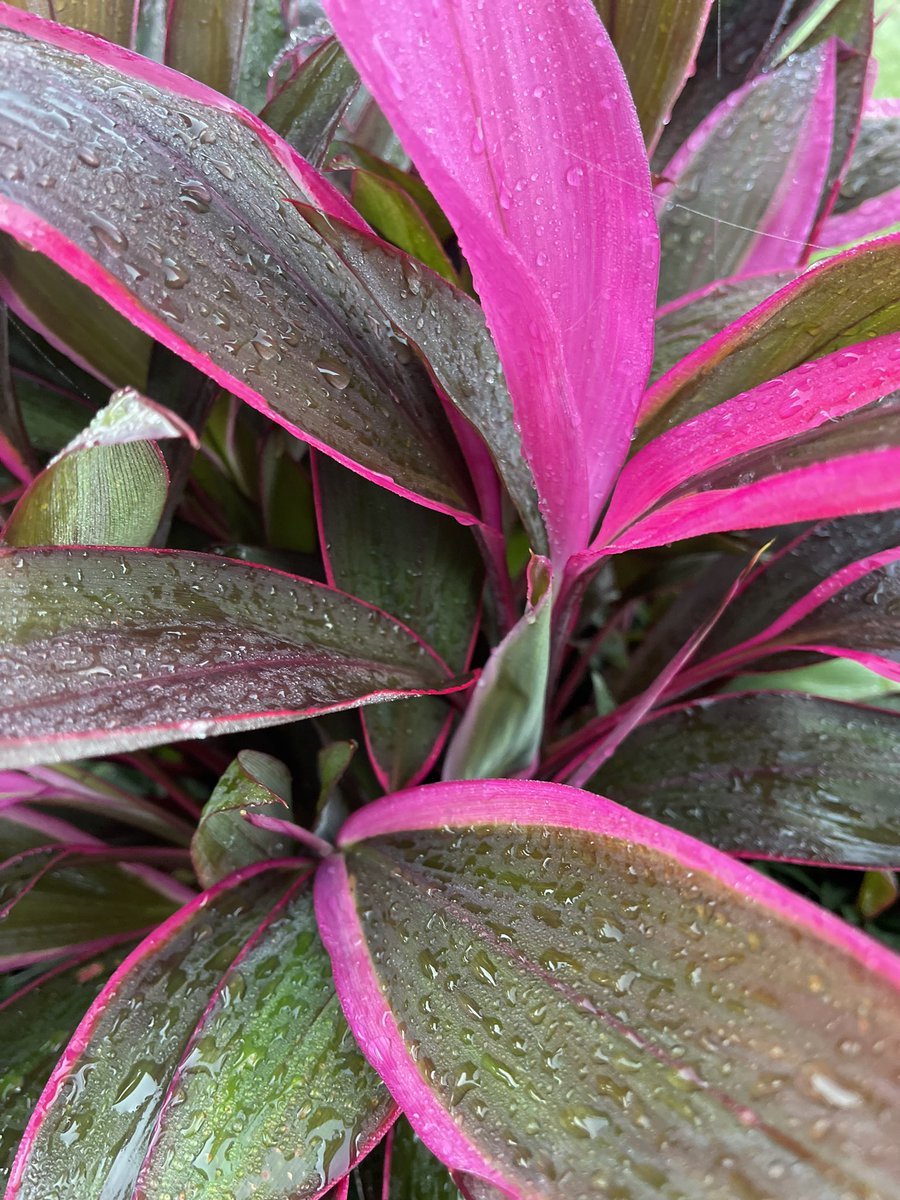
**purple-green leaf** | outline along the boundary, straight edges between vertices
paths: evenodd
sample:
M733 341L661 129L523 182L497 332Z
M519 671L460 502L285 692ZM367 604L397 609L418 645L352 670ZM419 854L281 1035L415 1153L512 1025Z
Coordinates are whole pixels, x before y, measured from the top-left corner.
M195 871L202 886L211 887L233 872L252 864L286 856L291 848L288 840L275 833L251 825L245 818L250 813L285 819L291 816L291 776L287 768L277 759L258 751L244 750L239 753L219 780L206 804L191 843L191 855Z
M7 87L15 97L2 110L0 130L11 148L0 197L0 226L55 261L157 340L285 427L378 482L471 521L471 486L447 421L423 371L399 358L379 309L324 241L292 208L289 199L317 203L350 221L359 221L350 206L262 122L231 101L174 72L109 45L5 9L0 34ZM45 102L33 102L37 79Z
M417 789L372 804L351 817L338 839L341 853L321 865L316 881L317 915L345 1012L358 1040L428 1147L450 1166L486 1182L472 1191L534 1200L706 1196L833 1200L851 1195L892 1196L900 1167L894 1117L900 1097L900 959L829 914L710 848L598 797L536 781L475 781Z
M705 699L659 715L636 730L590 781L589 788L730 853L745 857L887 869L900 864L900 809L895 801L900 787L900 713L799 695L758 693Z
M0 712L0 761L7 766L63 760L240 729L256 728L395 696L453 691L459 686L433 652L385 613L325 586L277 571L203 554L95 549L41 549L0 552L0 653L8 667L10 684Z
M259 116L278 133L300 154L315 166L321 167L326 159L331 142L346 109L356 94L359 84L358 76L336 39L330 38L309 55L262 109Z

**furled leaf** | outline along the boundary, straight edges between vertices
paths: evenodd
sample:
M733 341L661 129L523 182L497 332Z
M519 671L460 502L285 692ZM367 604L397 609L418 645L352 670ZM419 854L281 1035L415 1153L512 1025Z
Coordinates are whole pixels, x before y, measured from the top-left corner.
M0 816L0 970L59 957L79 947L105 946L107 939L151 929L173 911L173 902L106 855L92 855L93 838L71 829L67 840L51 826L51 832L44 832L40 820L21 823L19 809L6 809Z
M675 366L646 393L639 418L648 438L802 363L900 329L900 234L844 253L799 276Z
M428 1146L450 1166L483 1181L471 1194L540 1198L743 1196L782 1200L892 1194L900 1166L896 1132L900 963L894 955L822 910L704 845L600 798L538 781L480 781L418 789L374 803L351 817L338 839L342 853L323 864L316 879L317 914L344 1009L357 1038Z
M356 94L359 83L358 75L334 38L328 39L305 60L262 109L260 117L278 133L300 154L315 166L321 166L325 161L329 147L345 110Z
M877 510L896 506L893 466L899 432L897 403L875 404L895 388L900 357L900 336L893 333L794 369L667 431L646 445L624 469L598 540L618 547L652 545L705 532L774 524L788 515L798 521Z
M655 145L668 115L688 76L692 74L697 53L711 7L711 0L660 0L639 4L618 4L613 0L595 0L595 6L605 25L623 65L636 106L646 144L650 149Z
M4 1116L0 1129L0 1187L5 1187L10 1167L32 1111L60 1055L85 1012L127 951L120 949L85 957L60 971L49 972L30 986L13 989L13 994L0 1002L0 1043L5 1048L0 1068L0 1104Z
M727 326L749 312L793 279L793 272L783 271L733 280L719 281L697 292L682 297L657 312L653 367L650 376L651 385Z
M319 204L350 221L359 221L349 204L263 124L231 101L150 62L6 8L0 35L7 87L15 99L4 106L0 128L12 149L0 200L0 224L25 244L40 250L174 352L285 427L380 482L469 520L470 486L451 431L426 377L414 364L400 362L380 313L324 242L287 202L293 197ZM109 189L103 182L113 163L122 176ZM35 80L39 78L43 102L34 103Z
M217 784L205 806L191 844L191 854L196 874L202 885L208 888L219 882L234 871L252 864L286 856L290 848L288 841L277 834L251 825L244 818L248 812L290 819L291 776L286 767L276 759L258 751L244 750L237 755Z
M621 67L589 1L533 8L525 22L516 0L427 6L416 18L389 0L360 5L349 0L330 0L325 6L345 47L458 234L506 373L525 455L535 477L555 559L562 560L582 546L626 452L638 396L650 364L656 241L645 156Z
M550 650L550 634L553 587L551 569L548 560L533 558L528 569L528 603L526 613L492 652L477 682L463 718L452 739L444 761L443 774L444 779L463 779L506 775L531 769L536 761L543 733Z
M833 42L792 59L771 74L759 77L723 101L696 130L666 167L666 183L660 192L665 202L660 213L661 263L659 302L663 304L714 281L741 271L766 271L792 267L799 261L818 212L830 159L834 101L835 48Z
M432 652L384 613L324 586L270 569L188 552L44 549L0 553L0 645L11 683L0 717L0 746L3 765L14 766L145 746L228 730L256 728L398 695L443 692L457 688Z
M8 545L82 544L139 546L150 544L164 510L170 478L163 457L152 439L186 437L196 445L196 435L180 418L129 388L113 394L108 405L38 474L19 501L3 531L3 541Z
M499 359L479 307L457 288L394 248L354 229L351 225L334 218L324 219L306 206L302 210L376 300L394 332L398 356L408 357L411 347L419 351L442 392L461 415L475 428L486 446L521 517L533 548L546 547L547 536L539 509L534 476L524 460L517 420Z
M900 864L900 811L895 800L900 788L900 713L797 695L762 693L704 699L659 716L637 730L591 780L589 788L729 853L745 857L880 868Z
M413 505L347 472L323 457L316 464L321 526L330 583L391 612L417 632L456 673L466 669L479 615L483 570L472 534L444 516ZM422 778L432 764L452 715L446 704L436 698L424 697L375 708L363 719L374 763L388 791Z
M392 1104L353 1042L335 997L328 962L316 936L311 900L303 877L294 883L284 870L253 867L227 880L178 912L130 955L88 1011L38 1104L11 1175L8 1200L40 1194L50 1200L72 1195L123 1198L202 1193L208 1199L246 1195L296 1198L318 1195L362 1154L391 1115Z

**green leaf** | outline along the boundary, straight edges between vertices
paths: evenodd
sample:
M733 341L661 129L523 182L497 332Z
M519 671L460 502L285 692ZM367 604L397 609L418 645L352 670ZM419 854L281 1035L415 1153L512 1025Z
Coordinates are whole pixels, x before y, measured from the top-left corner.
M318 48L297 68L296 72L276 93L260 112L260 117L287 141L294 149L315 166L323 165L343 114L358 90L359 77L336 39L331 38Z
M445 243L455 236L453 229L433 195L421 178L370 152L361 145L341 141L341 155L348 157L350 161L370 173L378 176L404 190L417 208L425 217L440 242Z
M408 192L392 181L358 167L353 173L352 194L354 205L366 221L387 240L425 264L450 282L459 285L457 274L440 242Z
M9 0L13 6L46 18L62 22L71 27L87 31L123 46L130 44L135 9L138 0Z
M739 856L866 867L888 867L900 864L900 811L895 800L900 787L900 715L880 710L805 696L757 693L752 695L708 698L660 716L637 729L591 780L589 788L725 851Z
M80 852L70 852L66 843L57 832L43 833L37 817L25 824L11 817L20 810L14 808L0 818L0 968L59 957L74 947L91 945L114 935L145 932L170 915L176 904L127 868L100 856L91 857L91 837L79 838ZM121 850L121 857L127 860L127 850Z
M77 1050L54 1076L38 1126L31 1131L14 1174L9 1199L40 1195L45 1200L92 1196L156 1198L181 1195L223 1200L252 1196L264 1200L302 1200L319 1194L353 1165L378 1137L394 1110L388 1094L355 1046L335 996L328 959L318 940L307 883L270 870L207 892L138 948L94 1005L79 1032Z
M391 617L325 586L265 568L189 552L45 549L0 552L0 652L10 667L10 686L0 713L0 761L7 766L65 760L240 729L256 728L395 696L456 690L444 666Z
M288 769L274 757L255 751L246 750L239 753L220 779L205 806L191 844L191 854L196 874L202 885L208 888L234 871L254 863L287 856L290 849L289 843L278 835L250 824L244 818L244 813L251 812L289 820L291 816L291 778Z
M0 1043L5 1047L0 1071L0 1108L3 1118L0 1128L0 1188L5 1186L11 1164L33 1108L75 1028L111 973L124 957L127 949L117 948L82 960L58 973L49 973L28 988L24 987L25 979L12 978L12 995L0 1002Z
M420 635L455 672L464 671L478 618L483 576L481 560L470 532L444 516L411 504L369 483L320 456L315 463L325 549L334 585L396 615ZM447 704L435 698L426 697L375 708L364 718L373 758L386 790L395 790L419 778L431 762L451 716Z
M674 103L693 67L693 63L710 8L709 0L645 0L641 3L618 4L615 0L595 0L595 4L622 62L636 106L646 144L651 147L655 144Z
M549 667L551 616L553 592L552 572L547 559L532 559L528 575L529 593L526 613L493 651L477 682L464 716L449 746L443 769L443 779L467 779L505 776L532 769L536 762L544 730L544 718Z
M379 1153L381 1147L364 1161L357 1173L355 1195L361 1200L461 1200L460 1193L446 1167L431 1152L417 1136L405 1118L401 1116L393 1126L382 1143L385 1153Z

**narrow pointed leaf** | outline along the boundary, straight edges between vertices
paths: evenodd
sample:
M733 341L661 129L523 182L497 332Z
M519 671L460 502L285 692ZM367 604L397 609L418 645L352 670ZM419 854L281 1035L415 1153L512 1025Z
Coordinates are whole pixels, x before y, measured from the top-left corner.
M0 1187L5 1187L10 1167L34 1106L62 1052L82 1017L126 952L122 950L108 950L95 956L85 957L61 971L48 973L32 987L23 989L0 1003L0 1043L4 1048L3 1064L0 1068L0 1102L4 1119L0 1127Z
M553 593L552 571L546 559L533 559L528 570L529 595L526 613L492 652L477 682L465 713L447 751L443 769L444 779L463 779L506 775L532 769L536 761L543 732L550 650L550 634Z
M827 462L851 451L882 450L894 441L882 426L891 426L894 415L892 405L857 412L893 392L900 377L900 334L890 334L807 363L668 430L644 446L623 471L600 537L615 537L642 513L692 497L716 503L725 489L735 489L813 462ZM807 515L788 509L781 511L796 519L836 515L833 511L815 512L818 495L810 488L803 500L815 510ZM873 482L889 490L891 476L883 471ZM739 517L730 528L743 528ZM826 507L836 498L824 496ZM872 507L891 507L887 502Z
M0 940L0 970L60 957L76 947L98 945L113 936L146 931L167 917L175 906L172 901L114 862L89 855L92 838L72 830L83 852L67 854L67 842L21 823L14 808L0 815Z
M900 100L879 100L870 103L863 115L857 144L833 211L817 234L817 241L828 246L837 246L871 236L900 221Z
M277 834L252 826L244 817L250 813L290 819L291 776L286 767L275 758L257 751L245 750L238 754L219 781L206 804L191 843L191 855L195 871L202 886L208 888L219 882L232 872L252 864L286 856L291 849L288 841Z
M645 157L620 65L589 1L535 9L524 23L515 0L435 4L410 22L408 12L385 0L360 6L347 0L330 0L326 7L339 37L459 236L504 367L526 455L538 487L555 557L563 558L582 544L626 451L639 391L649 368L656 248Z
M591 780L589 788L731 854L747 857L875 868L895 868L900 862L900 814L896 801L900 780L900 713L798 695L761 693L711 698L663 714L639 728Z
M546 548L547 535L538 505L534 476L523 458L518 414L514 411L500 362L480 308L457 288L392 247L336 218L323 219L316 211L304 206L302 211L372 295L400 341L396 353L408 356L410 347L418 350L443 393L458 412L472 425L483 440L520 515L534 549Z
M418 1138L405 1118L401 1116L389 1131L378 1152L368 1157L361 1165L357 1174L357 1188L354 1194L361 1200L460 1200L460 1193L448 1170Z
M408 170L403 170L391 162L378 157L359 145L341 139L341 159L345 158L354 164L396 185L405 191L424 215L440 241L446 244L454 235L452 227L434 197L420 177Z
M711 7L711 0L653 0L649 3L619 5L613 0L595 0L595 4L622 62L636 106L646 144L650 149L654 146L676 99L692 71Z
M229 730L256 728L393 696L454 690L448 671L426 647L388 615L322 585L265 568L187 552L44 549L0 554L0 648L11 669L11 686L0 714L0 761L9 766L113 752Z
M205 1200L232 1200L241 1194L267 1200L299 1200L320 1195L367 1153L394 1115L394 1106L385 1088L356 1045L336 997L329 961L317 933L311 893L305 886L293 892L219 984L171 1076L134 1194L135 1200L152 1200L165 1195L202 1195Z
M8 87L18 98L3 109L2 131L15 149L0 198L0 224L22 242L43 252L171 350L285 427L378 481L466 519L471 489L450 429L424 373L400 362L377 310L319 236L291 208L289 197L320 204L351 221L359 221L348 204L265 125L231 101L179 75L116 48L6 9L0 34ZM108 190L101 181L114 162L130 182ZM36 77L60 105L32 105ZM131 131L125 143L117 129L125 123ZM79 150L101 165L86 165Z
M354 204L363 218L387 240L431 268L450 282L458 285L458 277L445 251L410 195L396 183L358 167L353 173L352 194Z
M457 673L466 670L476 631L483 581L483 567L471 534L447 517L410 504L344 470L323 457L315 464L321 527L330 583L393 613L419 634ZM436 698L424 697L380 707L363 718L374 763L387 790L394 790L420 778L430 768L446 734L452 714L446 703Z
M420 789L374 803L351 818L338 840L343 854L324 863L315 882L319 925L333 962L338 992L357 1038L428 1146L450 1166L484 1181L472 1194L574 1200L612 1194L670 1199L687 1195L836 1199L851 1194L891 1195L900 1164L894 1121L897 1092L900 959L842 922L712 849L600 798L536 781L475 781Z
M308 161L318 167L323 165L330 145L346 109L358 90L359 78L339 44L332 37L317 49L301 64L294 75L278 90L261 111L260 117Z
M673 182L662 191L665 202L659 215L662 252L659 300L661 304L742 270L759 271L791 267L798 264L818 211L830 158L834 97L834 44L795 57L772 74L757 78L721 103L692 135L666 168L666 178Z
M252 868L201 896L174 914L131 953L89 1009L52 1074L31 1119L11 1173L6 1200L38 1196L58 1200L74 1192L84 1198L104 1196L108 1200L130 1200L135 1176L141 1165L168 1082L217 985L291 883L291 875L283 870Z
M639 418L647 438L804 363L881 335L900 331L900 235L892 235L872 244L849 251L799 276L677 364L646 393Z

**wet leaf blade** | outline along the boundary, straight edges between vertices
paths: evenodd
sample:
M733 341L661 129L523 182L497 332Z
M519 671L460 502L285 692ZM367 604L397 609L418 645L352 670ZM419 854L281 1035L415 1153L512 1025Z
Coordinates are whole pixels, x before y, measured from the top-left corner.
M257 728L386 697L454 690L446 669L418 640L383 613L321 585L265 568L187 552L44 549L0 553L0 645L13 667L13 686L0 715L0 744L4 766L58 761L204 735L221 729Z
M630 1196L746 1193L786 1200L804 1193L834 1200L851 1190L891 1191L900 1153L891 1131L897 1084L900 963L889 951L724 855L597 797L536 782L482 781L420 789L376 802L350 819L339 840L344 856L325 863L315 883L319 925L333 961L338 991L355 1034L431 1149L456 1170L469 1173L513 1196L586 1200L614 1187Z
M893 712L799 695L761 693L708 699L661 715L636 731L591 780L590 789L613 799L646 816L660 820L727 853L746 857L884 869L900 863L900 818L895 801L900 773L900 718Z
M18 161L0 196L0 225L26 244L44 253L175 353L294 433L380 482L468 521L471 488L448 424L423 372L398 362L378 309L287 201L296 196L358 223L351 206L261 122L229 100L156 64L7 9L1 34L8 86L18 99L3 109L3 130ZM97 183L110 160L122 166L134 188L106 191ZM32 103L35 77L63 108ZM125 146L116 130L123 124L133 130Z
M278 133L300 154L316 167L324 163L330 145L344 112L358 90L359 77L335 39L329 39L303 62L295 73L261 110L260 117Z
M13 6L46 18L61 21L71 27L92 33L123 46L130 46L140 0L68 0L61 4L56 0L9 0Z
M206 1200L231 1200L243 1190L267 1200L298 1200L319 1195L348 1172L379 1138L396 1111L389 1094L356 1045L335 994L329 959L318 937L311 893L306 886L293 892L259 937L223 978L174 1071L135 1191L135 1200L149 1200L158 1195L201 1192Z

